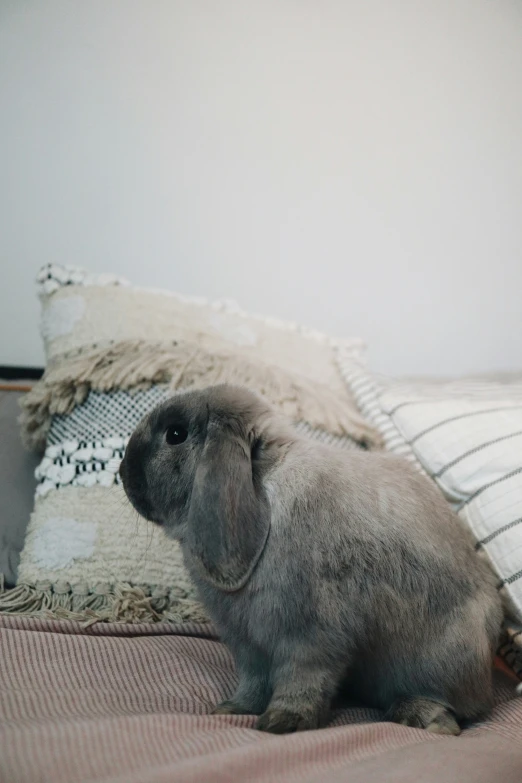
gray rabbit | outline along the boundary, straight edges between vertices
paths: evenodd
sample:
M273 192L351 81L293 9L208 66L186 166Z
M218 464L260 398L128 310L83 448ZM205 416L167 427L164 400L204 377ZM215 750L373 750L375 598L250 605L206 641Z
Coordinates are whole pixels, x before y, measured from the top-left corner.
M435 486L405 461L389 454L335 449L300 437L291 426L256 395L242 388L223 385L177 395L155 408L138 426L130 440L120 471L127 496L140 514L164 527L166 534L180 541L186 564L210 616L234 655L240 682L233 696L213 710L218 714L258 714L257 729L280 733L319 728L327 722L333 698L342 691L385 711L387 719L444 734L459 734L460 723L486 715L492 704L491 668L503 614L492 571L475 553L470 537Z

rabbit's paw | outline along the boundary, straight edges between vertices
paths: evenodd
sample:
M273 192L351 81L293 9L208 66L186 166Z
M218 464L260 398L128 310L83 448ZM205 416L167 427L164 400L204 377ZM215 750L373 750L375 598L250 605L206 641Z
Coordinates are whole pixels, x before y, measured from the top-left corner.
M420 697L400 699L391 707L386 716L387 719L409 727L420 728L432 733L457 736L462 732L451 708L447 705L428 699Z
M256 729L267 732L277 734L282 734L315 729L319 728L319 718L315 713L311 712L304 714L280 708L270 708L261 715L256 724Z

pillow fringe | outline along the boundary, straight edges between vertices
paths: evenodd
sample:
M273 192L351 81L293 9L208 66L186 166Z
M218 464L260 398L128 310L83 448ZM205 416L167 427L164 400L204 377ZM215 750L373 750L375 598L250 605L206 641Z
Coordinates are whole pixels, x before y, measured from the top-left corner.
M75 407L85 401L90 390L102 391L144 389L154 384L165 384L174 390L190 390L221 383L230 383L247 386L257 391L285 415L296 422L303 421L315 428L325 430L334 435L351 437L367 447L374 447L380 445L380 437L373 427L358 414L348 391L342 388L334 390L302 376L298 378L275 366L258 365L234 353L210 353L194 343L167 343L157 344L144 341L126 341L103 347L98 346L54 361L48 368L43 377L21 401L22 413L20 419L23 441L28 448L39 450L44 447L52 416L70 414Z
M28 617L75 620L83 623L87 626L99 622L144 623L169 622L175 623L188 622L209 622L200 604L192 599L182 597L166 590L150 588L148 586L120 583L113 585L101 585L92 590L83 590L77 586L73 588L67 583L42 582L35 584L21 584L7 591L0 582L0 614L22 615Z

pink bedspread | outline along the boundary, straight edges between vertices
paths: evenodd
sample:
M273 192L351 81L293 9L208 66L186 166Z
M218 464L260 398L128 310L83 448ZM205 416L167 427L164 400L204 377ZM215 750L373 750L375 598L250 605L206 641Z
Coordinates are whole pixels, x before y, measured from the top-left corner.
M85 630L75 623L4 617L0 618L0 780L4 783L69 783L83 781L110 783L207 783L279 781L371 783L375 781L458 783L522 783L522 698L514 698L514 684L501 672L496 672L498 705L489 721L466 730L460 738L447 738L381 721L378 712L358 707L336 711L329 729L276 738L253 730L254 717L208 716L211 707L231 692L235 679L229 653L203 626L95 626Z

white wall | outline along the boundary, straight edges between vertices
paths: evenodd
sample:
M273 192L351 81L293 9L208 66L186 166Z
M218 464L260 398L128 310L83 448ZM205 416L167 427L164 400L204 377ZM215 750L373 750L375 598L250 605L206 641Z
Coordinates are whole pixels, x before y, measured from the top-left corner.
M77 263L96 271L116 271L137 283L238 300L245 308L302 322L341 335L360 335L369 341L372 365L381 371L454 373L522 366L522 4L515 0L203 0L3 0L0 4L0 252L3 280L0 293L0 364L42 363L32 280L39 265L48 261Z

